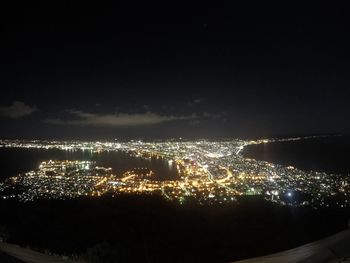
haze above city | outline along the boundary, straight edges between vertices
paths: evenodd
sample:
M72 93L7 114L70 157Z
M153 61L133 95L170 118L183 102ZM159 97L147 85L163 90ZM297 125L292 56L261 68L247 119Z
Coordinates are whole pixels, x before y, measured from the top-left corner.
M347 101L349 95L348 63L349 47L348 26L342 9L334 4L303 5L303 8L285 4L273 5L263 4L248 9L243 6L222 7L189 5L186 9L146 6L139 9L125 5L105 6L83 5L73 5L68 8L49 4L43 8L30 5L6 7L7 14L1 18L3 27L1 39L1 62L0 83L2 90L0 105L1 138L34 138L93 139L178 138L259 137L279 135L334 133L346 133L350 131Z

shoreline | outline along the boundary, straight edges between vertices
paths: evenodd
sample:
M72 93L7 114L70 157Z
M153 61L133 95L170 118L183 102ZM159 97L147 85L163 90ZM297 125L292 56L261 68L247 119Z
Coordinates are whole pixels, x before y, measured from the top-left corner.
M271 139L261 139L254 141L250 141L246 144L242 146L242 148L237 154L244 159L249 160L253 160L257 162L265 162L273 165L277 165L285 167L292 167L307 173L312 172L325 173L330 175L333 174L339 175L343 173L333 172L329 172L317 170L314 170L310 169L310 170L299 167L299 165L291 164L293 165L287 165L282 163L274 162L269 161L265 159L260 159L252 157L248 157L246 151L247 147L252 146L259 146L263 144L268 144L288 142L305 140L320 139L338 137L346 137L343 135L321 135L317 136L310 136L298 137Z

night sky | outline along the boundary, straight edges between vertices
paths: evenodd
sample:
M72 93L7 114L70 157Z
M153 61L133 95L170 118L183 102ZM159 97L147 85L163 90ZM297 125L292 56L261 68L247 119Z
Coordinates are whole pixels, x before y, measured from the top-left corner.
M348 20L345 7L335 5L329 0L327 5L318 4L312 5L262 4L258 6L253 2L238 6L188 5L187 6L129 5L100 6L57 3L39 6L19 4L2 8L1 22L0 119L0 138L119 139L143 138L147 139L176 137L191 138L246 137L323 133L350 133L349 49L350 45Z

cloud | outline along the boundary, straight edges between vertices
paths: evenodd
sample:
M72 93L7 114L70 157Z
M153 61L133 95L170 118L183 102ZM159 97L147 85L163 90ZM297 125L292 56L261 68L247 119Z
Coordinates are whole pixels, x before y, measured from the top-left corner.
M10 106L4 107L0 107L0 115L5 117L12 118L19 118L30 115L37 110L36 106L31 106L27 105L23 102L19 101L14 101Z
M209 112L204 112L203 115L203 117L208 118L214 119L214 120L222 118L224 114L219 114L221 113L216 114L208 113Z
M120 127L135 126L139 126L152 125L166 122L182 120L192 120L197 118L197 115L195 114L185 116L163 115L158 114L150 112L130 114L126 113L106 114L101 114L91 113L74 110L70 110L66 112L68 112L72 118L68 120L58 119L48 119L44 121L47 123L59 125L70 125L89 126Z

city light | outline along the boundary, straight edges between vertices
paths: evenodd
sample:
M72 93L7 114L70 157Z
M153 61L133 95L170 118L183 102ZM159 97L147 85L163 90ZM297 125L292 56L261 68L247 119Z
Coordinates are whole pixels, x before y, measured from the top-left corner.
M196 200L199 204L208 204L237 202L237 196L252 195L261 196L267 200L281 205L321 207L338 206L344 207L350 205L349 197L350 183L349 177L312 171L306 172L290 166L286 166L250 159L243 157L242 152L247 145L279 141L290 141L304 139L301 137L296 138L252 140L248 141L235 139L223 141L213 141L201 140L191 141L175 140L151 142L136 141L122 142L41 141L4 140L0 141L0 147L11 148L57 149L67 151L78 151L87 149L94 153L121 151L140 158L162 158L180 174L180 179L160 181L156 179L155 172L146 167L129 169L121 174L115 174L112 168L97 166L94 162L86 161L49 160L40 164L37 170L27 172L8 179L0 183L0 196L5 199L14 198L25 201L34 200L38 198L52 198L57 199L74 198L80 196L89 196L98 197L112 192L113 196L120 194L154 194L163 196L165 199L182 203L189 198ZM293 195L303 197L290 199ZM287 202L283 196L289 197Z

